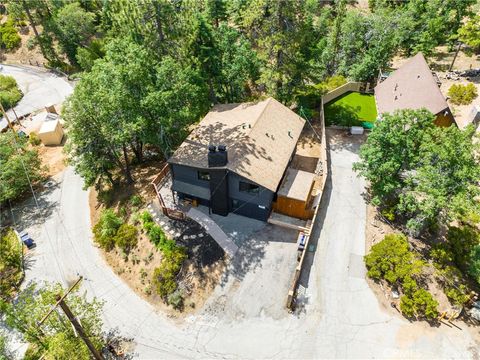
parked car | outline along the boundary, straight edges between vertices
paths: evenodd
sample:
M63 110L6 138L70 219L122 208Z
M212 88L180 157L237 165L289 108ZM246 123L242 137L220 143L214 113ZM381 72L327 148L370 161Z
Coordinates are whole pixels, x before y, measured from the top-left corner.
M24 232L23 232L19 234L19 236L23 244L29 249L31 249L35 247L36 245L33 240L29 235L28 233Z

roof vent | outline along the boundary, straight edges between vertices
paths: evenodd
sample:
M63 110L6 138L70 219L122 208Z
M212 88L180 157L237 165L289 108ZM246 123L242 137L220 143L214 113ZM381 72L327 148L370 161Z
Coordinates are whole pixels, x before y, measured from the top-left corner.
M293 137L290 130L288 132L288 136L293 139Z

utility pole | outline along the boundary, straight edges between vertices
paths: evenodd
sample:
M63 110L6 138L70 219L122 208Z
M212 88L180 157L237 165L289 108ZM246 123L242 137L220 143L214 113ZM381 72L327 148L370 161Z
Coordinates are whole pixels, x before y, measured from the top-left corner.
M9 127L12 131L17 140L18 140L18 135L13 127L13 126L3 106L0 101L0 109L4 116L7 121Z
M58 301L42 319L38 324L38 326L42 325L45 321L59 305L73 326L75 330L82 339L95 359L98 360L104 360L104 358L100 352L96 349L86 334L83 328L68 306L64 301L64 300L74 288L83 278L81 275L77 280L69 289L63 296L57 295L56 300Z

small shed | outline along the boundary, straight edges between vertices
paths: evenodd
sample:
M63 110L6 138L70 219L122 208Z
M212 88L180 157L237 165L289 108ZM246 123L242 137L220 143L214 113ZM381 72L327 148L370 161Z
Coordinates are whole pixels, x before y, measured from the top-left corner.
M310 208L310 202L315 178L315 174L297 169L288 168L286 172L285 176L277 193L277 199L273 205L273 210L278 213L305 220L310 219L313 217L314 210Z
M46 117L39 130L38 135L40 139L44 145L60 145L62 141L64 133L63 128L59 120L58 115L51 113L47 113Z

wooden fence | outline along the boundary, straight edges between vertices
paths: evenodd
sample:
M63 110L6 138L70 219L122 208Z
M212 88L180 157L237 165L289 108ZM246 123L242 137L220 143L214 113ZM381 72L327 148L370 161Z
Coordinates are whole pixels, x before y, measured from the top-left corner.
M286 305L287 309L293 310L299 281L302 273L305 258L308 251L312 230L316 220L321 204L321 198L317 206L316 206L312 220L307 223L308 230L305 231L306 237L305 245L295 271L293 281L288 293ZM329 174L328 169L327 145L326 138L325 127L324 110L323 108L324 100L322 96L320 107L320 126L321 132L320 136L321 140L321 145L320 160L322 164L323 175L321 180L320 189L320 197L323 196L326 182Z

